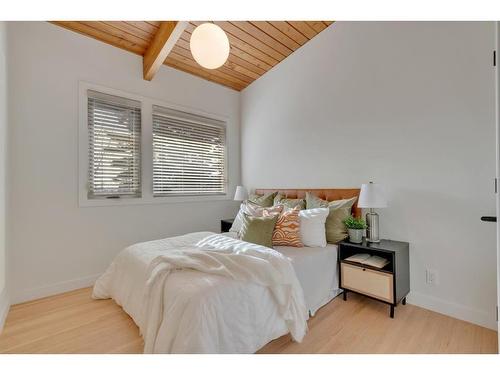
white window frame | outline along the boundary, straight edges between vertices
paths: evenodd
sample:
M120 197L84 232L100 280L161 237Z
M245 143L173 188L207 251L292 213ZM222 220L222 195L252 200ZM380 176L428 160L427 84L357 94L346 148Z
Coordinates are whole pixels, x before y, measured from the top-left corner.
M229 167L230 153L229 141L231 137L232 128L229 124L229 118L223 115L211 113L196 109L140 95L87 82L79 81L79 96L78 149L78 199L80 207L125 206L130 205L163 204L189 202L224 201L233 199L228 193L234 190L235 184L231 183L232 179L231 172ZM154 105L172 109L210 118L226 123L226 154L225 163L226 185L226 193L218 195L168 196L153 196L153 123L152 113ZM89 167L88 154L89 135L88 130L88 117L87 102L88 90L96 91L105 94L117 96L141 102L141 175L142 197L110 199L92 199L87 196L88 191L87 187Z

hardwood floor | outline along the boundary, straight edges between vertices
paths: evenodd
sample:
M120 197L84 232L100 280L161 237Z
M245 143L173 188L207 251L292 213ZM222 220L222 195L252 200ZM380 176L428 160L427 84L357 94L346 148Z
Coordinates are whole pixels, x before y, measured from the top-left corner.
M411 305L397 306L395 319L388 318L388 306L351 293L347 301L337 298L321 309L309 322L309 331L302 344L292 342L288 335L273 341L261 349L258 353L497 353L497 332ZM0 353L142 353L143 342L133 321L125 312L111 300L91 300L91 288L87 288L14 306L9 312L4 330L0 337Z

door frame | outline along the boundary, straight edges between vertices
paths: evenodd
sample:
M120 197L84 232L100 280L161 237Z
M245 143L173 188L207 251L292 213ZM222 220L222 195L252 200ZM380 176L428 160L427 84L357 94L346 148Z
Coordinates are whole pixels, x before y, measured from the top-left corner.
M496 122L496 193L496 215L500 214L500 198L498 190L498 183L500 180L500 75L497 62L495 65L495 100ZM500 220L497 220L496 226L497 232L497 240L496 244L497 252L497 315L498 335L499 351L500 349L500 321L498 318L500 302ZM495 21L495 46L496 60L498 60L498 51L500 51L500 21Z

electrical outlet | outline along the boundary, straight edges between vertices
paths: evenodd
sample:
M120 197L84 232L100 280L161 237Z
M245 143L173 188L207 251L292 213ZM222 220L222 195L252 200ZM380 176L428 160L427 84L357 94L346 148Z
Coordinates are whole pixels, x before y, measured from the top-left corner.
M438 274L436 270L430 269L426 269L426 283L430 285L437 285L438 283Z

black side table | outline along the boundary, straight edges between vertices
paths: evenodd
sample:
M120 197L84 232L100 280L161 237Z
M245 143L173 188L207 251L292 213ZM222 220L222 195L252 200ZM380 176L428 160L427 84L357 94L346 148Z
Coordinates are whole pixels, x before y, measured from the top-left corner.
M231 228L234 221L234 219L224 219L222 220L221 221L221 233L225 232L229 232L230 228Z
M351 243L347 241L343 241L339 243L339 250L338 254L340 266L339 279L340 277L340 287L344 290L343 295L344 300L346 300L348 292L355 292L390 305L390 317L394 319L394 309L398 303L406 304L406 297L410 290L409 251L409 243L382 239L379 243L370 243L365 240L360 244ZM355 262L345 260L355 254L364 254L375 255L386 259L389 262L382 268L377 268Z

